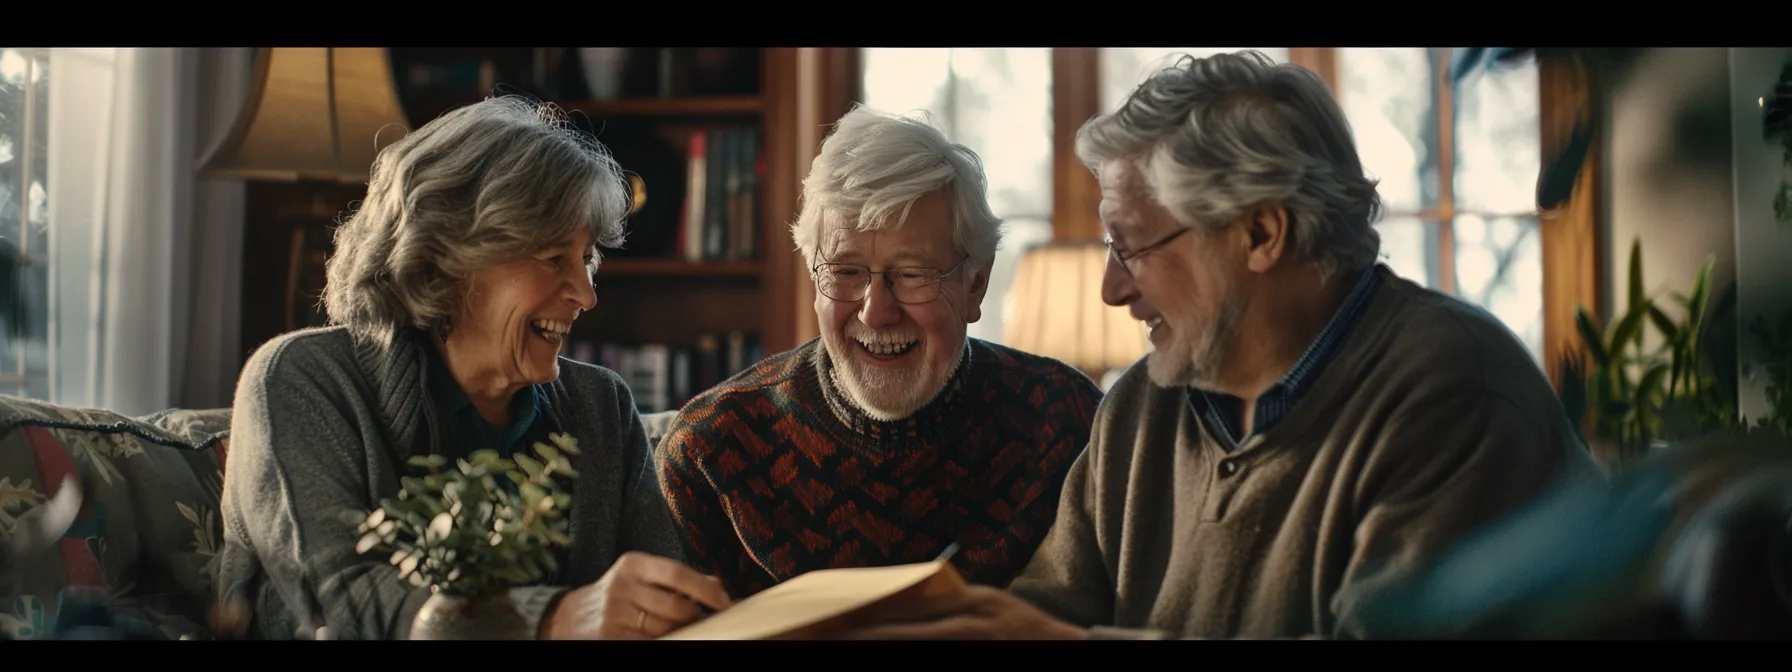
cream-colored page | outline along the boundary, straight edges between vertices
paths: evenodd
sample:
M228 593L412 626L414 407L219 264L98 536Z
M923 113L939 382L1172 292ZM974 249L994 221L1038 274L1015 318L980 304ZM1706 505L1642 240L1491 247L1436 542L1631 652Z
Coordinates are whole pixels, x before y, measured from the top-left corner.
M703 620L661 637L666 640L746 640L771 638L845 614L921 584L940 572L945 565L944 561L885 567L819 570L804 574L759 593Z

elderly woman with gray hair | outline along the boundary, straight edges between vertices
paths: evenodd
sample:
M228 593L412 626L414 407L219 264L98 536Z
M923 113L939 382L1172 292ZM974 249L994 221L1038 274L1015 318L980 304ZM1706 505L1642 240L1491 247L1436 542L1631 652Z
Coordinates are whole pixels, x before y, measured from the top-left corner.
M338 518L344 510L370 510L399 492L401 471L409 456L458 456L489 446L508 454L559 431L581 441L570 523L573 541L549 585L513 589L511 597L521 617L544 638L646 638L662 633L730 602L719 581L688 569L650 461L647 438L630 392L614 372L558 357L562 340L576 319L595 304L596 245L618 245L630 201L621 169L596 141L567 126L557 112L522 99L504 96L454 110L384 149L374 163L366 200L338 231L323 299L334 325L285 334L260 347L245 367L235 399L233 437L222 504L226 543L221 560L221 588L254 602L252 637L281 638L322 625L337 639L404 639L429 591L409 585L384 558L356 553L354 529Z

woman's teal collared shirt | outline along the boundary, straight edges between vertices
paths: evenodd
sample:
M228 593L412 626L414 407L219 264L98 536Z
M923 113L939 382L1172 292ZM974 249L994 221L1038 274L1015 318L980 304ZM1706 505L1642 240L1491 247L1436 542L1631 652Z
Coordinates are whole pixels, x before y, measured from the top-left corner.
M506 429L496 428L486 421L452 376L443 358L434 347L426 348L431 361L430 386L432 396L445 415L445 424L450 430L462 432L461 443L469 454L481 449L494 449L507 458L520 451L529 431L541 415L543 406L547 404L546 394L541 385L529 385L514 395L511 404L512 424Z

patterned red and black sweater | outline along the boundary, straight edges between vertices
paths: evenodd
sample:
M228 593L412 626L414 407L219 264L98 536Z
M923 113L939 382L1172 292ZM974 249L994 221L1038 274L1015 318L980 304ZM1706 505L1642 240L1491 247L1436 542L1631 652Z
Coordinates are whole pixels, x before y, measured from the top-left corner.
M825 348L819 339L765 360L688 402L657 448L660 478L693 567L721 578L733 598L741 599L808 571L832 568L880 566L929 561L955 541L961 548L951 561L969 582L1004 587L1022 570L1053 523L1067 470L1086 446L1101 391L1086 375L1061 362L971 338L957 372L939 397L905 421L876 422L853 407L835 385Z

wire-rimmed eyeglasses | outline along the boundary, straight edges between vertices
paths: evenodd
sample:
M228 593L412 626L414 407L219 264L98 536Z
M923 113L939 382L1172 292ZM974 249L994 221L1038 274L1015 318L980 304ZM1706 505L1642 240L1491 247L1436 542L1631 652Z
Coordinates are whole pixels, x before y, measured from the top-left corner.
M947 271L924 267L898 267L875 272L865 265L824 262L811 269L819 292L833 300L851 303L866 299L873 277L881 275L897 302L905 304L922 304L937 300L941 281L956 272L968 258L968 254Z
M1105 234L1102 240L1103 244L1108 247L1109 254L1130 276L1133 272L1127 263L1161 247L1192 230L1192 227L1184 227L1136 250L1128 252L1116 246L1112 234Z

